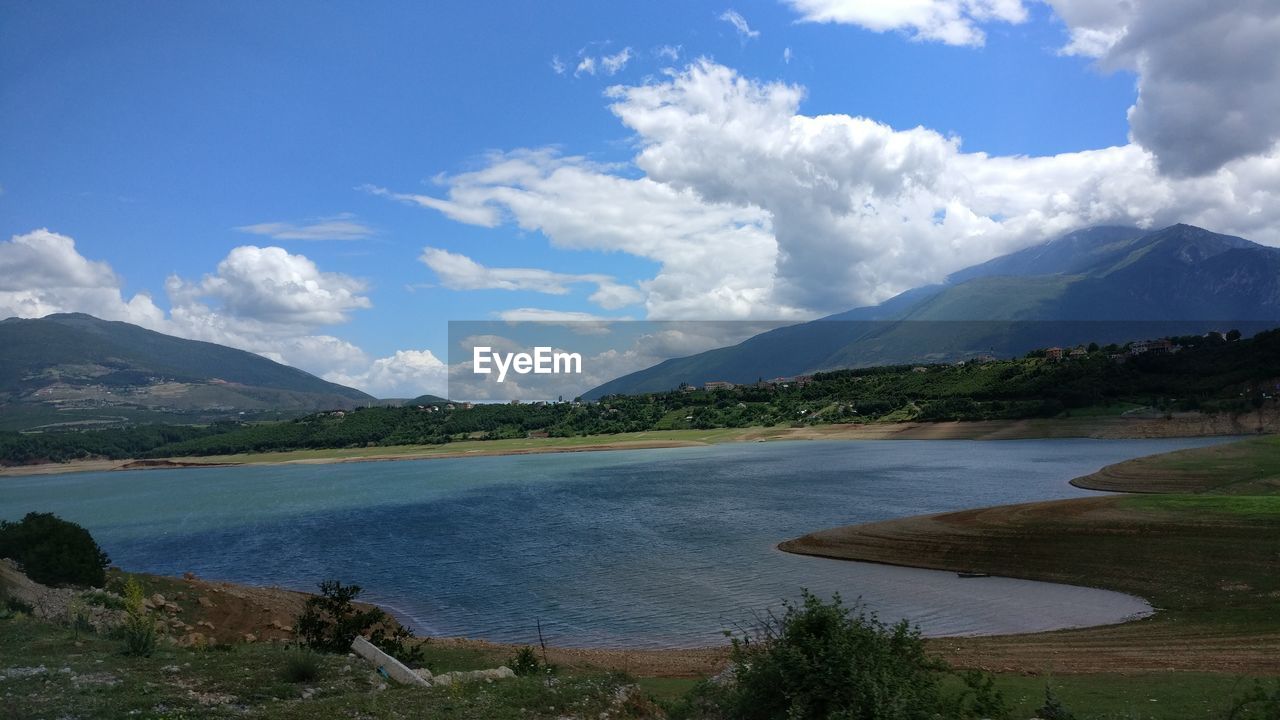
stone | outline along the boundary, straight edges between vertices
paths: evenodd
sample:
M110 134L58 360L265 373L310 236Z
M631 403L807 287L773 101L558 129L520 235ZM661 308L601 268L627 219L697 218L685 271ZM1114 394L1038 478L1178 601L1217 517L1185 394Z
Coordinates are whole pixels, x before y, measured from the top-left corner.
M455 671L436 675L430 679L434 686L447 686L469 682L484 681L489 682L502 679L516 678L514 671L504 665L497 668L472 671Z
M211 608L215 607L214 603L206 596L203 595L197 598L197 603L201 606L205 608Z
M251 643L256 642L257 638L253 633L245 633L243 636L243 641L246 643Z
M167 601L163 595L159 593L155 593L150 597L150 601L153 607L160 608L164 607Z
M378 648L361 636L356 636L352 643L352 650L382 672L389 678L399 683L427 687L431 684L393 657Z

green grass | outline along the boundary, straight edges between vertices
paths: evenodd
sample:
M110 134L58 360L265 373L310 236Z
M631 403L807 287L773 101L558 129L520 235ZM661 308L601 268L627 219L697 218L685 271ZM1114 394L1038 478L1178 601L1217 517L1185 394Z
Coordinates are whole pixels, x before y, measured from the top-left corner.
M1235 516L1243 516L1266 519L1271 517L1280 521L1280 496L1228 495L1153 495L1121 498L1116 506L1127 509Z
M1033 717L1036 710L1043 704L1046 685L1050 686L1059 700L1081 720L1123 719L1128 720L1220 720L1226 717L1232 701L1253 687L1253 679L1239 676L1197 673L1142 673L1132 674L1072 675L1048 677L1031 677L1019 675L999 675L995 683L1012 707L1014 718Z
M565 674L550 682L538 677L428 689L393 687L378 689L383 682L365 662L342 655L318 655L316 679L303 683L291 682L283 671L295 650L283 645L247 644L202 651L162 646L149 658L124 657L119 642L100 635L81 634L78 641L70 630L23 616L0 621L0 704L5 718L256 718L296 718L303 720L332 717L495 719L517 718L596 717L612 707L616 690L628 680L608 673ZM472 650L432 646L427 663L442 671L495 666ZM25 676L10 676L15 668L45 668ZM639 717L644 715L615 712L612 717ZM315 694L307 700L303 696L308 689Z

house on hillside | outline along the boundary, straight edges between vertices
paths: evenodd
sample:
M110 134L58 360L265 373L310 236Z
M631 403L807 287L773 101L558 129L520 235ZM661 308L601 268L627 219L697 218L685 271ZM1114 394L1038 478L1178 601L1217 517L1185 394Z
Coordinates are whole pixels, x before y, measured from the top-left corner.
M1064 357L1064 349L1060 347L1051 347L1046 350L1046 359L1056 362L1061 361Z
M1131 343L1130 348L1130 353L1134 355L1138 355L1146 353L1168 353L1173 351L1173 344L1169 339L1164 338L1153 340L1142 340Z
M708 391L719 390L729 390L735 387L733 383L725 381L710 381L703 384L703 389Z

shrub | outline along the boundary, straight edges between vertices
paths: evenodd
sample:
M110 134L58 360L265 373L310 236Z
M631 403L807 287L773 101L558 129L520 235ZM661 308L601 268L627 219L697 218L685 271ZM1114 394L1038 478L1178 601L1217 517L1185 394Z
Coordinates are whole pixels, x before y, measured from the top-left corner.
M516 653L506 661L507 666L518 676L530 676L539 674L543 669L543 665L539 660L532 647L525 646L518 649Z
M74 639L78 641L81 634L92 634L96 629L93 624L88 605L81 596L71 600L68 606L68 614L67 623L72 630Z
M731 653L733 681L718 702L729 717L745 720L855 718L859 720L910 720L941 717L998 717L1007 713L1002 700L980 673L967 673L960 676L969 690L960 698L946 696L940 684L951 671L946 664L926 656L920 632L903 621L890 626L860 610L853 611L843 606L838 594L828 604L805 590L800 604L786 603L782 617L771 616L755 633L733 638Z
M297 619L295 625L299 637L307 647L322 652L347 653L356 635L364 635L371 643L405 663L422 661L424 650L409 642L415 638L412 629L401 626L379 609L359 610L353 602L363 590L357 585L342 585L337 579L319 583L320 595L307 599L303 612Z
M124 652L128 655L143 657L150 656L157 644L158 631L154 618L147 612L144 602L144 590L136 578L130 577L124 587L126 619L119 629L124 643Z
M310 683L319 677L321 668L320 659L316 652L303 648L295 648L285 657L281 672L283 679L291 683Z
M1043 704L1037 711L1037 716L1043 720L1074 720L1075 716L1060 700L1053 692L1050 686L1046 683L1045 690L1045 699Z
M92 590L84 593L80 596L85 603L91 606L96 606L114 610L124 610L126 607L126 602L122 597L104 590Z
M74 523L61 519L50 513L31 512L18 522L0 522L0 557L7 557L16 561L33 581L52 586L68 585L100 587L105 583L105 570L110 560L85 529Z

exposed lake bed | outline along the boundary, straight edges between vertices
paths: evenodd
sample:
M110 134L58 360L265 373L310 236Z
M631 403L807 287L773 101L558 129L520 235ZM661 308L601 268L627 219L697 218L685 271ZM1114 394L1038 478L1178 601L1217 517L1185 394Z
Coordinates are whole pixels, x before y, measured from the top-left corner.
M820 528L971 507L1089 495L1066 481L1126 458L1223 442L1204 438L1180 440L889 441L773 443L593 453L315 466L238 467L12 478L0 486L0 515L9 519L31 510L51 511L87 526L119 566L135 571L172 575L192 571L204 577L306 590L331 576L366 587L367 598L392 610L424 634L457 635L509 642L534 641L539 620L550 643L581 646L689 647L721 643L723 630L749 624L757 614L806 587L822 596L839 591L848 601L859 597L886 620L908 617L930 635L1009 633L1119 622L1150 610L1144 601L1122 593L1004 578L961 578L952 573L803 557L779 552L776 543Z

